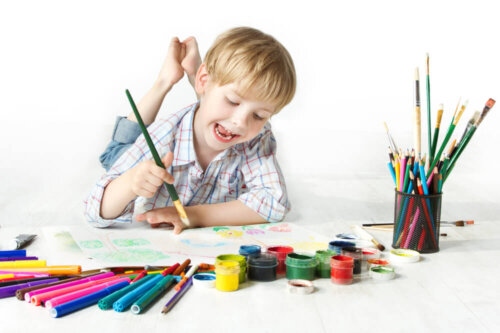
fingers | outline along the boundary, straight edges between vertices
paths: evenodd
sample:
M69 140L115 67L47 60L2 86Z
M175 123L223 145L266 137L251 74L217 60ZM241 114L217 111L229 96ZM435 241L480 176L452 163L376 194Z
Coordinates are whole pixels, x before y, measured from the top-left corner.
M162 161L164 165L166 168L170 166L172 166L171 165L173 161L173 154L172 152L168 152L162 159Z
M173 233L176 234L176 235L181 233L184 228L184 224L181 222L180 222L177 221L172 223L174 227Z

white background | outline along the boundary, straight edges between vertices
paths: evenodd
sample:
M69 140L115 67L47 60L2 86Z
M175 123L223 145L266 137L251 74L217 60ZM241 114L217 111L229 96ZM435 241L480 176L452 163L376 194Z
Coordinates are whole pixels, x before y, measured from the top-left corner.
M495 1L259 1L234 1L25 1L3 2L0 8L0 134L0 225L83 224L82 201L102 172L98 160L110 137L115 117L131 111L123 91L128 87L137 100L149 89L161 66L171 37L185 38L193 34L197 39L203 56L218 34L234 26L248 25L273 35L285 45L294 59L298 79L297 94L291 104L272 120L279 147L279 157L295 207L290 219L302 216L323 220L375 219L390 220L392 215L392 183L387 168L387 142L382 122L387 121L400 147L412 146L413 74L416 66L420 66L422 101L422 150L427 150L425 87L425 53L430 53L433 124L439 103L445 104L442 138L458 98L469 99L469 107L455 133L461 136L465 124L475 110L481 110L488 97L500 99L498 6ZM444 210L450 218L495 218L499 213L498 178L499 111L496 105L480 127L446 185ZM195 96L185 77L167 97L159 116L164 116L194 102ZM333 212L326 215L310 215L327 207ZM466 216L454 216L459 207L462 213L474 212Z

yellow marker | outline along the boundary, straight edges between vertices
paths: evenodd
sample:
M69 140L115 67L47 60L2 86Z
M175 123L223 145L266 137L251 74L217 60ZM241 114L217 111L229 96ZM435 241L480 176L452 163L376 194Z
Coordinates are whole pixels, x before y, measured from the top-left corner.
M2 274L4 275L0 275L0 280L3 279L13 278L14 276L14 274Z
M77 265L69 265L67 266L55 266L37 267L15 268L9 268L8 270L12 272L22 272L43 273L47 273L53 275L77 275L81 273L81 266Z
M216 289L222 291L234 291L238 289L239 285L239 277L240 267L239 263L235 261L231 261L227 260L228 261L222 261L216 264L215 268L216 278Z
M0 262L0 269L5 270L10 268L14 268L35 267L45 267L46 265L46 261L44 260L22 260L18 261L12 261Z

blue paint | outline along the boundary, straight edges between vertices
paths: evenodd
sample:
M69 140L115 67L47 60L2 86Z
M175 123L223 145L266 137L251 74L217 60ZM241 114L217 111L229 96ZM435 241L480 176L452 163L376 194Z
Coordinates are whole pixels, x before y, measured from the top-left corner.
M354 247L356 244L352 242L344 241L333 241L329 243L328 249L329 249L337 253L337 255L340 255L342 252L342 248L347 247Z
M248 259L248 256L251 255L257 255L261 253L261 247L257 245L241 245L239 250L239 254L245 256L246 259Z
M229 244L230 243L222 242L221 242L213 244L197 244L193 243L189 240L182 239L181 242L187 245L197 248L202 248L215 247L219 247L224 246Z

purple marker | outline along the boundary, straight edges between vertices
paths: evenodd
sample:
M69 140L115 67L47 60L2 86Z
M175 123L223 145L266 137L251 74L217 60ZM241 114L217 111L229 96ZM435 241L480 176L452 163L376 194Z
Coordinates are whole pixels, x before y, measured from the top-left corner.
M92 281L103 279L105 278L114 276L114 272L109 272L101 274L100 274L78 280L73 281L54 286L40 289L29 292L25 294L25 299L27 302L31 302L31 300L32 296L47 292L64 288Z
M47 279L38 281L34 281L26 283L19 284L11 286L3 287L0 288L0 298L15 296L17 290L34 286L47 283L59 281L60 280L55 278L53 279Z
M27 260L38 260L38 257L32 256L30 257L12 257L0 258L0 262L5 261L10 261Z
M193 283L193 279L191 276L187 281L181 288L168 302L163 308L161 312L166 313L172 309L173 307L177 302L189 288L190 287L191 287Z

